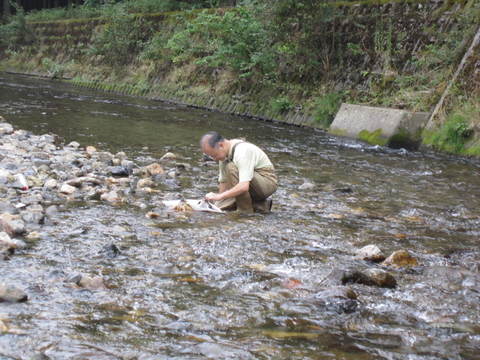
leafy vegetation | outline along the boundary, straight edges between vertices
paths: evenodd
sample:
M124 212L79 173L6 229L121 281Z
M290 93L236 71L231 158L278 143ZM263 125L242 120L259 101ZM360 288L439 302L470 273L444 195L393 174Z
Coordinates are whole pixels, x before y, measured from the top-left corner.
M18 48L23 45L32 43L35 39L34 35L31 29L26 20L25 13L21 7L16 6L16 15L10 18L10 21L6 24L0 26L0 48L4 47L10 50L14 50Z
M341 104L342 98L342 94L331 92L333 93L328 93L316 99L315 103L314 112L314 119L320 126L324 128L328 128L332 122Z
M110 17L115 14L126 12L129 14L149 14L170 11L215 7L221 2L214 0L178 1L174 0L142 0L110 1L88 0L82 5L62 8L61 7L30 12L27 16L27 21L47 21L69 19L101 17Z
M90 51L92 55L102 55L102 61L111 65L123 65L130 62L142 51L151 35L152 29L148 21L141 17L137 17L126 12L125 8L117 8L123 13L111 16L99 35L94 39Z
M168 41L166 47L171 50L171 59L173 63L180 64L191 61L204 68L227 68L237 73L240 78L247 78L256 73L268 76L274 70L274 57L269 45L269 36L262 24L248 9L238 8L233 11L229 11L224 14L203 11L191 21L187 23L185 29L174 34Z
M279 96L281 97L274 98L271 100L270 105L273 111L278 114L286 113L294 108L294 104L290 101L288 97L284 96Z
M474 154L479 150L479 146L467 147L468 142L471 140L474 133L470 124L473 123L480 124L480 107L474 105L474 103L466 103L450 115L442 126L437 130L433 132L426 132L424 135L424 143L431 146L435 149L458 154Z

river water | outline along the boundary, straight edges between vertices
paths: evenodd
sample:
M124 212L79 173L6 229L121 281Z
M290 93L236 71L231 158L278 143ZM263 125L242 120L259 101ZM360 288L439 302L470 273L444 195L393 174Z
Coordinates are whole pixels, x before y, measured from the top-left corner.
M147 207L112 206L98 201L64 206L56 225L43 225L41 241L0 264L0 279L20 283L29 295L29 302L18 304L0 304L0 317L14 330L0 335L0 359L351 359L480 359L480 163L444 155L385 149L336 138L314 130L248 119L171 104L71 87L64 83L0 74L0 114L16 127L29 130L36 134L55 133L65 142L75 141L112 152L123 151L140 165L156 161L169 150L190 166L177 177L175 186L160 188L161 193L140 199ZM265 149L277 168L281 185L274 197L273 213L266 215L188 213L149 219L145 213L159 209L162 197L198 198L215 188L216 166L205 166L197 144L201 134L216 129L228 138L242 136ZM407 249L420 263L415 268L387 269L397 280L397 288L391 289L352 284L358 300L323 299L319 294L326 289L340 284L338 273L382 266L354 258L357 250L368 244L376 244L387 256L395 250ZM74 287L62 279L76 273L102 276L108 289L95 291ZM106 251L112 243L121 251L114 257ZM316 185L313 189L300 190L305 181Z

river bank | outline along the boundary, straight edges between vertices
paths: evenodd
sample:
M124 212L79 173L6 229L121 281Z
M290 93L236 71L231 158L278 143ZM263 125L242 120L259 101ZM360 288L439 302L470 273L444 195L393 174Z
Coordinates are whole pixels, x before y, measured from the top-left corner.
M139 95L222 111L228 113L276 120L306 126L327 128L342 102L429 112L433 109L443 95L447 95L432 128L423 135L424 143L436 149L467 155L476 155L480 150L478 131L479 121L478 91L475 68L479 49L475 49L453 83L449 84L477 30L478 2L419 1L379 1L330 4L311 4L303 8L287 2L278 4L274 7L258 6L201 11L148 14L130 14L122 10L103 18L18 22L18 36L11 39L0 64L0 69L43 74L52 78L70 78L74 85L118 93ZM455 90L444 94L446 87Z

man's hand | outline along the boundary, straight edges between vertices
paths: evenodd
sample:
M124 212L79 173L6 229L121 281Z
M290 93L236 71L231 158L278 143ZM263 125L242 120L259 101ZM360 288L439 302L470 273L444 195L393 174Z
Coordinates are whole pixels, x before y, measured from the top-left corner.
M211 192L205 195L205 200L210 201L217 201L222 200L221 194Z

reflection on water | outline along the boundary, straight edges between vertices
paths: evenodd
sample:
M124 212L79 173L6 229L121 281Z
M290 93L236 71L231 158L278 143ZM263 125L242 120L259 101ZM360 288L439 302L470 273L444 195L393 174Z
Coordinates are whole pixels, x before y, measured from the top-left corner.
M178 177L180 187L162 190L196 198L213 189L217 168L203 166L197 140L205 131L218 130L228 137L242 136L266 149L279 171L281 186L274 199L274 213L264 216L187 214L148 220L146 212L160 208L160 194L141 199L148 208L118 207L97 203L67 206L58 216L58 226L45 225L42 238L22 253L0 263L1 278L22 284L31 297L26 304L0 305L0 319L9 325L10 333L0 335L0 357L27 358L42 354L50 358L101 359L129 358L150 359L382 359L476 359L480 350L480 288L479 283L480 167L476 161L373 147L335 138L313 130L251 120L176 105L73 88L67 84L0 74L0 114L16 126L38 133L53 132L67 142L74 140L113 152L124 151L139 163L150 163L170 150L191 166ZM394 290L352 284L358 298L353 308L349 302L320 299L319 292L339 283L337 274L347 269L361 269L378 266L354 259L356 250L367 244L377 244L386 254L407 248L421 264L415 269L389 269L399 284ZM95 291L72 287L62 279L77 273L103 276L108 289ZM114 243L121 253L110 257L104 249ZM315 184L315 189L299 190L305 181Z

